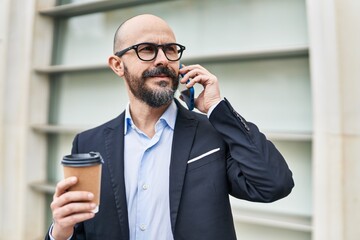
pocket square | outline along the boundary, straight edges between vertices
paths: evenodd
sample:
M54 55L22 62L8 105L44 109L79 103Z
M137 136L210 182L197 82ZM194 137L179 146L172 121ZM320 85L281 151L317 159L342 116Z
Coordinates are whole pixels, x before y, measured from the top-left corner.
M213 149L207 152L196 157L191 159L187 162L188 164L199 160L202 158L203 158L220 150L220 148L215 148L217 149Z

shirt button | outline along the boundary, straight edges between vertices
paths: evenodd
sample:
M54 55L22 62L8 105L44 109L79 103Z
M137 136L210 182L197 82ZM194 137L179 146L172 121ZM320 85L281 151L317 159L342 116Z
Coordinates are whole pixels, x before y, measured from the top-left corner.
M146 229L146 225L145 224L141 224L140 226L140 230L143 231L147 230Z
M146 184L145 183L142 187L143 190L147 190L148 189L148 185Z

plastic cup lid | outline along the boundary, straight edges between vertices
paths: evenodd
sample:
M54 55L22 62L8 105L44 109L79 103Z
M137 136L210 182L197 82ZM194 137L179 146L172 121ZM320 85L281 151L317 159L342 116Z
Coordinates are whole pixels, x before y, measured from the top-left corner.
M100 153L96 152L91 152L89 153L83 153L67 155L63 157L62 162L61 160L62 165L66 166L77 167L90 166L104 163Z

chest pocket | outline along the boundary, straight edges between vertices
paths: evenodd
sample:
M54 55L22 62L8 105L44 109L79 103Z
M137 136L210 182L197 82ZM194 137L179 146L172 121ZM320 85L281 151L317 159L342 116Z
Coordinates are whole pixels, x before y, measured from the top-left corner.
M225 161L225 157L224 152L222 149L218 148L215 148L188 160L187 165L188 163L187 170L188 172L212 163L214 162L214 163L218 161Z

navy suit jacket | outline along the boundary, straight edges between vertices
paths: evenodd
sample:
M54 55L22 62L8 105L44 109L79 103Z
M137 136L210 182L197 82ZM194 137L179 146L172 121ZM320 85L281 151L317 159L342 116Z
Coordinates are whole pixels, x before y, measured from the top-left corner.
M204 115L189 111L182 107L177 101L178 111L173 138L169 181L170 213L173 235L175 240L231 240L236 238L229 198L229 194L242 199L260 202L271 202L284 197L290 193L294 185L291 172L282 156L272 143L266 139L254 124L248 122L233 109L229 102L225 99L214 109L209 119ZM72 153L100 152L105 162L102 169L101 200L99 211L94 218L76 225L72 239L101 240L129 240L129 232L124 173L124 112L120 116L100 126L77 135L73 143ZM196 158L215 149L219 149L208 155ZM191 158L197 160L188 163Z

